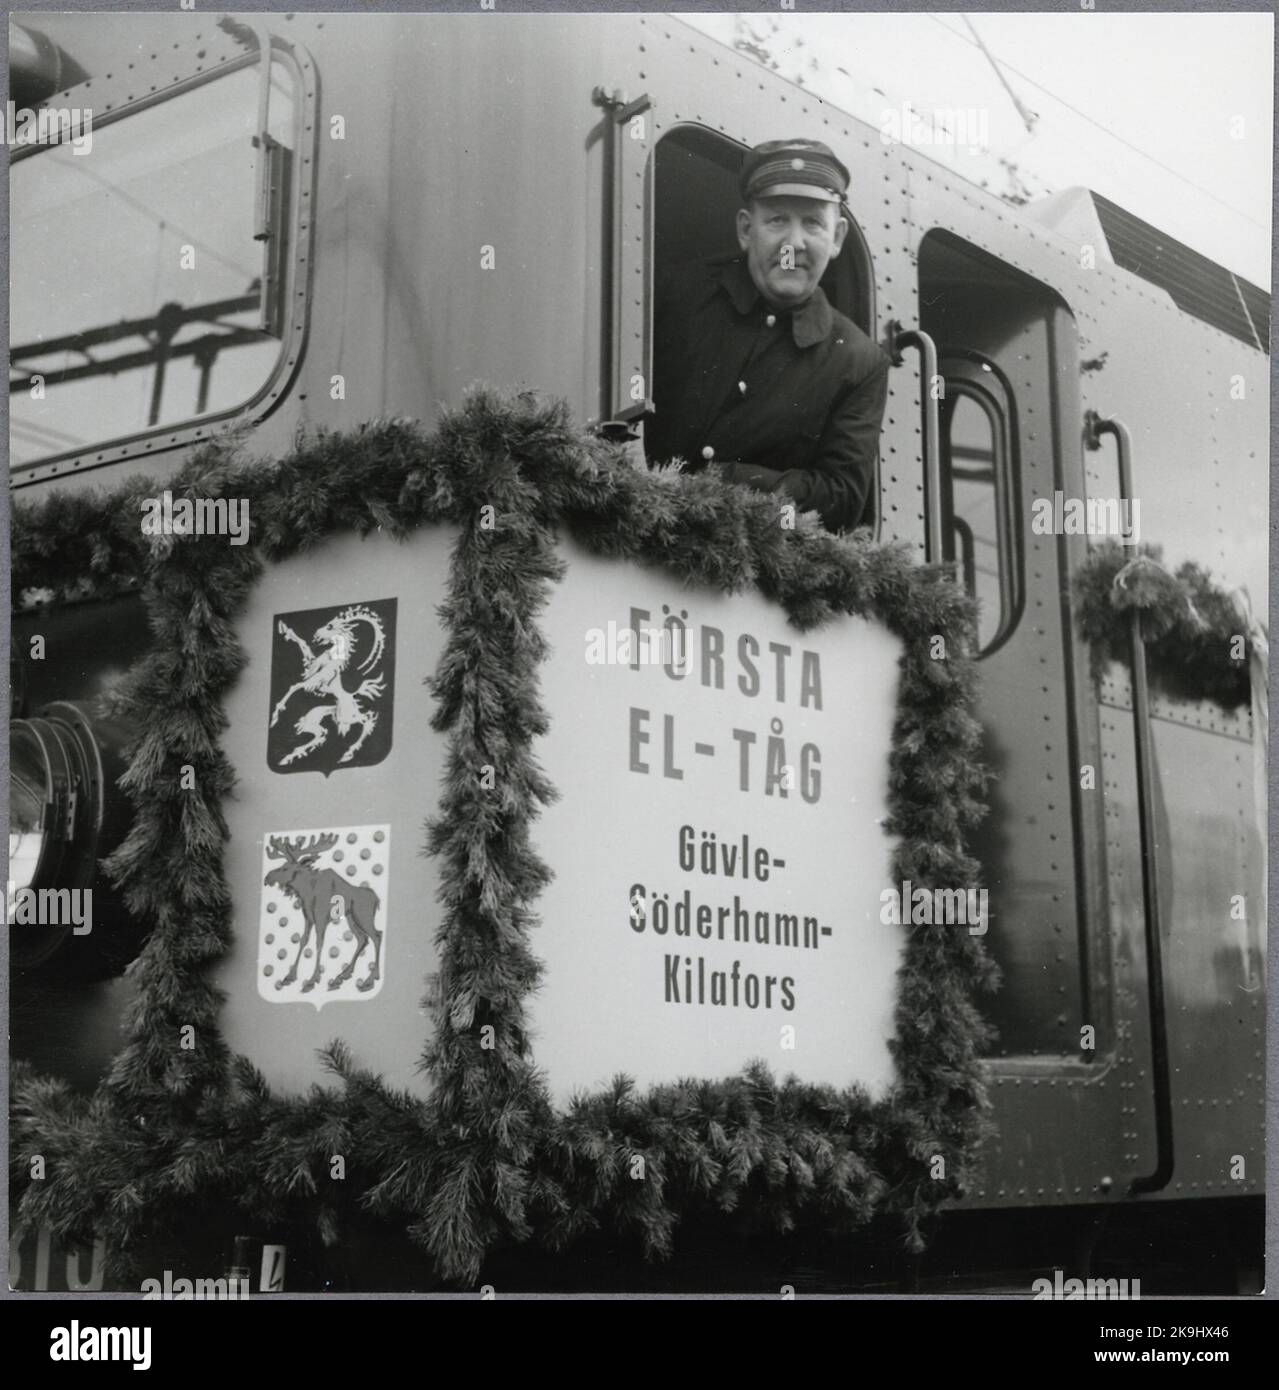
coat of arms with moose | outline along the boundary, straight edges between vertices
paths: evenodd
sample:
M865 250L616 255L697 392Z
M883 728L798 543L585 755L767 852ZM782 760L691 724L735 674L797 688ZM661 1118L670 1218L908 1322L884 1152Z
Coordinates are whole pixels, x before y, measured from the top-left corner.
M327 777L334 769L377 765L391 750L395 644L396 598L276 615L273 635L267 761L275 772L320 771Z
M274 1002L310 1002L318 1008L327 1002L369 999L379 994L384 966L390 827L384 824L268 832L263 841L263 886L259 927L257 979L259 996Z

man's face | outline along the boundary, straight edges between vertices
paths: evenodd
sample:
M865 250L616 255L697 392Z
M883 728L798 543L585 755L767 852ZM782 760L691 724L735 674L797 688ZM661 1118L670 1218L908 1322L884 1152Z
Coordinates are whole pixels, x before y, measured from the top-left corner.
M831 259L839 253L849 226L834 203L820 199L789 195L758 198L737 213L737 235L753 281L765 300L775 308L787 309L797 307L813 295Z

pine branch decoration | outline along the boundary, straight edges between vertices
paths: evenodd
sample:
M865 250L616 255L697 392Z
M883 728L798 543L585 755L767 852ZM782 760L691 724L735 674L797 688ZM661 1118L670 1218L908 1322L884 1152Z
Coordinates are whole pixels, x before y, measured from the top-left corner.
M249 498L255 528L248 546L150 545L138 533L139 500L155 486L148 480L14 508L12 546L14 599L55 601L142 589L158 643L111 698L138 721L124 787L135 805L134 827L106 868L152 931L132 973L139 992L126 1043L96 1094L86 1100L23 1067L15 1073L12 1159L19 1231L43 1222L69 1238L95 1231L107 1240L112 1278L124 1278L156 1234L221 1205L265 1225L304 1220L329 1244L350 1220L395 1220L453 1284L473 1283L496 1244L534 1239L554 1251L603 1226L631 1234L653 1259L678 1249L680 1221L703 1217L744 1229L853 1231L889 1214L915 1249L939 1203L963 1189L987 1121L979 1058L988 1033L973 1000L995 980L979 940L965 933L908 927L891 1044L898 1078L887 1097L776 1078L760 1063L730 1077L659 1085L639 1094L628 1077L557 1112L535 1067L525 1007L541 971L533 945L537 898L551 873L532 848L531 825L556 792L531 750L551 718L538 697L538 668L547 651L537 617L562 569L555 536L566 530L597 554L659 563L690 582L733 593L755 587L804 631L845 613L881 621L905 643L889 779L895 876L933 887L973 887L977 871L964 839L982 813L985 776L978 765L972 604L940 570L916 565L903 547L827 535L807 516L791 531L778 526L776 499L729 487L714 475L636 472L621 451L577 430L564 404L480 389L430 431L402 418L300 437L284 459L252 461L235 434L202 445L168 484L176 494ZM428 1101L394 1091L337 1045L325 1056L334 1084L280 1097L219 1036L219 1000L202 971L227 948L234 927L223 869L231 770L220 748L224 699L245 663L233 626L264 566L316 546L343 529L403 536L440 520L460 525L442 610L448 639L432 683L436 729L448 738L446 783L438 806L423 806L425 846L441 865L440 971L426 999L433 1029L420 1058L434 1085ZM474 525L480 505L497 505L514 524L489 532ZM192 1052L174 1049L173 1029L194 1021L200 1042ZM347 1182L323 1182L327 1154L345 1154ZM493 764L501 793L477 792L473 769ZM171 792L182 763L196 766L198 791ZM38 1152L49 1163L46 1179L31 1181L28 1162ZM932 636L945 637L948 661L930 659ZM642 1160L646 1181L627 1176Z

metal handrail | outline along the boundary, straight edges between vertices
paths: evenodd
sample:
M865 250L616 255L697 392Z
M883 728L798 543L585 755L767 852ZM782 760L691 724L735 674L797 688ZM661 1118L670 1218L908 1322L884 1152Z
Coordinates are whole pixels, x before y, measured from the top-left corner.
M925 555L928 562L939 563L944 556L941 508L940 414L938 401L931 391L931 384L938 379L938 354L935 342L930 335L920 329L905 329L896 319L888 323L888 339L893 366L902 366L902 350L908 347L915 347L920 353L921 444L923 455L925 491Z
M1155 795L1153 769L1153 750L1142 614L1135 608L1130 616L1129 643L1132 678L1132 700L1148 982L1148 1002L1156 1143L1156 1165L1152 1172L1132 1179L1129 1194L1157 1192L1170 1183L1174 1169L1174 1147L1170 1057L1167 1033L1167 1015L1162 954L1162 915L1157 867L1157 845L1154 820ZM1118 420L1104 419L1091 409L1085 416L1084 444L1091 451L1099 450L1101 437L1107 433L1115 439L1118 463L1120 502L1132 501L1131 438L1126 426Z

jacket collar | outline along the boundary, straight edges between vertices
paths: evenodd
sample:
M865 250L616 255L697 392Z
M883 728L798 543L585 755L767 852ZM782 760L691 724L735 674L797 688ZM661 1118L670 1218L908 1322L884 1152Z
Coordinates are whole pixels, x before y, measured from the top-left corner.
M790 316L793 340L798 348L805 349L825 340L833 326L832 310L822 290L819 286L804 304L792 311L778 311L778 317ZM719 283L729 297L737 313L744 316L758 310L764 303L743 259L734 257L725 264L720 274Z

